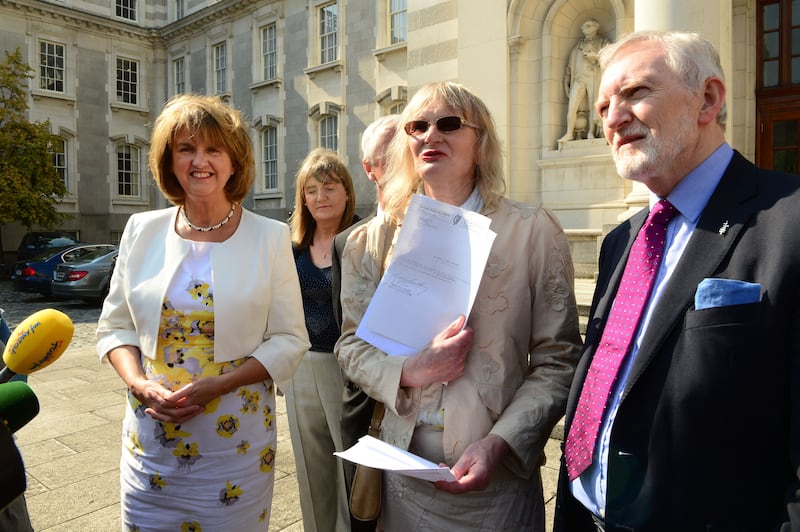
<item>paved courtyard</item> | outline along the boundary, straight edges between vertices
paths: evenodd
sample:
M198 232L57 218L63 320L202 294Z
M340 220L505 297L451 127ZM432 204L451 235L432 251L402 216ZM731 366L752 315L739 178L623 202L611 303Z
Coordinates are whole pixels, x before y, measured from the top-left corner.
M0 304L12 329L27 316L44 308L55 308L66 313L75 325L75 334L69 347L58 361L30 377L29 382L40 401L41 411L37 417L17 432L17 443L25 462L28 482L26 496L32 523L36 532L108 532L120 530L119 509L119 467L121 423L124 411L125 387L112 368L100 364L94 351L94 331L100 307L77 301L59 301L39 296L15 292L8 281L0 281ZM269 531L299 532L303 530L298 499L294 459L289 439L284 400L279 397L277 405L278 445L275 474L276 484ZM559 425L546 446L547 463L543 469L544 488L549 531L551 527L561 435Z

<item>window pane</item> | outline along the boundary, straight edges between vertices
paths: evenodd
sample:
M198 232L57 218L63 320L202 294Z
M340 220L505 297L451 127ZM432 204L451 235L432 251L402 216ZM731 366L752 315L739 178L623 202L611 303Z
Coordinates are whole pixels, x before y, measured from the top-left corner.
M773 163L772 165L774 169L794 174L798 174L798 150L777 150L773 151Z
M130 20L136 20L136 0L116 0L116 16L123 18Z
M798 133L800 130L800 121L796 120L776 120L773 124L773 146L778 147L799 147L800 143L800 139Z
M117 60L117 85L116 89L117 95L117 100L124 103L137 104L138 68L138 63L135 61L119 58Z
M779 30L780 18L780 6L777 2L773 4L765 5L763 8L763 31Z
M66 153L67 144L65 139L60 138L54 142L51 147L53 164L64 186L69 190L69 186L67 168L67 151Z
M226 71L226 43L222 43L214 47L215 82L215 92L218 94L223 93L227 90Z
M763 87L771 87L778 86L778 61L771 61L763 63Z
M800 84L800 57L792 58L791 65L791 84Z
M791 33L791 55L800 55L800 28L794 28Z
M793 0L791 7L791 21L792 26L800 26L800 0Z
M780 54L780 44L779 39L780 35L777 31L772 33L764 34L763 38L764 50L764 55L763 59L765 60L778 58Z
M39 59L40 67L40 88L60 92L64 92L65 67L65 47L60 44L44 41L40 41L40 55Z
M123 196L138 196L139 192L139 151L138 147L130 145L120 145L117 149L117 167L118 195Z
M272 24L262 29L262 44L263 66L263 75L265 80L273 79L277 77L277 43L276 26Z
M185 85L184 58L179 58L174 63L175 87L175 93L180 94L185 92Z
M264 174L265 179L264 184L265 190L278 190L277 160L277 127L270 126L266 128L263 133L263 142Z
M403 42L407 41L407 23L406 0L390 0L390 20L391 44Z
M322 119L319 126L320 130L320 146L329 149L336 152L338 148L337 127L338 129L338 117L333 114Z
M320 8L319 12L320 30L320 61L322 64L337 60L338 34L337 36L338 25L338 6L334 3Z

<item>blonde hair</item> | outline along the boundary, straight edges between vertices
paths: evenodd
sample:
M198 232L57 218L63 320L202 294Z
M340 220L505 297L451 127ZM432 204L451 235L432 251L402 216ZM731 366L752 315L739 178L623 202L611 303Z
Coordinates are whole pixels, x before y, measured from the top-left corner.
M222 149L229 155L235 172L225 185L226 198L230 201L240 203L248 193L254 181L254 153L246 122L239 111L226 104L218 97L190 94L183 94L173 98L166 103L154 124L151 140L149 156L149 164L151 173L160 190L169 201L177 205L184 205L186 195L172 169L172 147L175 139L179 132L184 131Z
M438 82L425 85L416 92L400 116L399 124L401 128L411 120L417 119L426 107L433 103L445 104L464 119L477 125L477 137L474 175L473 179L480 192L487 207L494 207L505 194L505 183L502 171L502 150L492 117L484 102L467 88L455 82ZM384 171L386 186L384 192L385 210L396 219L400 217L406 209L412 195L421 189L422 180L416 172L413 156L410 149L407 136L403 133L395 136L388 148L388 164Z
M316 222L305 204L304 195L306 185L313 179L323 184L330 181L341 183L345 190L347 197L345 209L342 215L337 232L341 231L346 228L352 223L355 212L355 194L352 178L346 166L336 152L323 148L318 148L311 151L302 162L296 174L295 189L295 204L294 209L289 219L293 242L298 248L303 249L311 245Z

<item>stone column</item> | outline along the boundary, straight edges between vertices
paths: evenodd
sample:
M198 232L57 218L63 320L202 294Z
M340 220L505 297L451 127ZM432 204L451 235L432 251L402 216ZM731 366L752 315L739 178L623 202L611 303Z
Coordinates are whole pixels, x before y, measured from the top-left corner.
M635 0L634 13L634 30L674 30L696 32L712 42L720 49L729 45L732 11L732 2L725 0Z
M732 72L731 66L732 37L731 33L732 17L732 3L727 0L634 0L634 31L649 30L672 30L696 32L710 41L720 50L723 69L727 73ZM623 221L648 204L649 191L641 182L633 182L631 193L624 199L629 208L619 216L619 220ZM729 122L731 103L729 94L728 100Z
M731 78L733 71L733 2L726 0L635 0L634 15L634 30L676 30L698 33L712 43L720 53L722 66L726 76L727 84L729 88L727 101L729 114L728 122L732 123Z

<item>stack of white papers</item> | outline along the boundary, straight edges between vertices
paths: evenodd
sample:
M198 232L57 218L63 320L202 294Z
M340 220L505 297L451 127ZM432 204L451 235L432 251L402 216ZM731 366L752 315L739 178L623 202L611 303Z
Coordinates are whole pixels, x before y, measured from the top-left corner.
M360 438L354 446L342 452L334 452L335 455L352 462L374 468L392 471L400 474L433 482L438 481L446 481L451 482L457 480L449 468L439 465L368 435Z
M407 356L418 352L460 315L469 316L496 234L489 229L491 219L477 213L437 201L422 195L413 195L398 237L392 260L381 281L356 332L357 336L390 355Z

